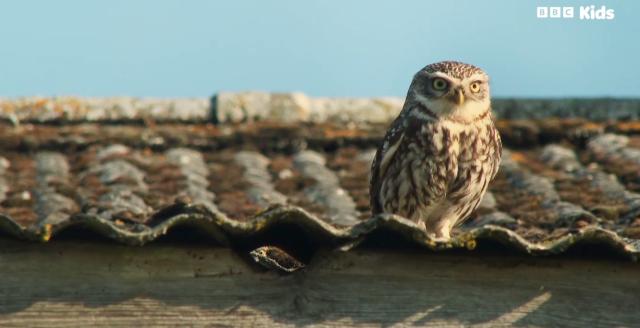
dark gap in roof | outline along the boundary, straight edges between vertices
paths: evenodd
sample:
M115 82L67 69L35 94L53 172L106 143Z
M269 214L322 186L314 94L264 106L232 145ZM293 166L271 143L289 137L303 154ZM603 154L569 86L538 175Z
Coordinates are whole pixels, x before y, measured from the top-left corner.
M480 253L483 255L512 256L521 256L523 252L515 248L510 244L496 240L485 238L480 237L476 239L476 247L472 250L462 248L454 249L446 252L453 254L459 253L460 254L465 254L470 256L474 256Z
M217 97L218 97L217 93L215 94L209 98L209 106L208 113L211 120L213 124L219 124L221 123L219 118L218 111L218 107L217 105L218 101Z
M281 223L276 225L272 225L255 234L246 237L234 238L233 243L233 247L241 254L247 254L252 250L264 246L275 246L283 250L293 257L306 264L310 261L316 251L320 246L320 242L313 239L312 235L299 225L290 223Z
M372 137L368 138L364 137L357 137L353 138L348 138L320 139L311 138L306 140L309 149L319 150L323 151L327 153L334 153L340 149L346 147L355 147L361 149L376 148L382 142L381 138Z
M162 243L182 245L197 245L222 247L223 245L212 236L196 225L187 223L182 224L173 225L166 234L159 236L153 240L153 243Z
M622 252L619 248L615 247L608 243L600 241L593 241L581 240L571 246L561 254L556 254L550 257L555 258L560 258L564 259L571 258L577 259L602 260L628 262L631 256Z
M54 234L51 238L51 242L60 241L88 241L98 243L119 244L118 242L96 231L85 224L80 223L78 224L73 224L54 233Z
M262 153L277 153L291 155L308 148L308 143L302 138L296 137L289 139L285 138L281 139L271 139L255 138L254 140L244 141L241 140L234 146L238 148L250 148L249 145L258 149Z
M415 242L411 240L401 233L387 228L379 228L367 234L362 242L356 248L379 249L410 250L424 250L424 247L422 247Z
M321 145L322 150L327 153L334 153L339 150L343 145L344 147L344 140L343 140L337 139L339 140L332 140L328 142L327 142L323 145Z
M558 143L565 146L572 146L579 152L580 152L584 151L588 143L592 136L589 136L581 135L579 136L575 136L577 137L571 139L570 142L562 141L556 141L555 143ZM553 143L555 142L553 141L552 141L548 143Z
M0 229L0 239L5 239L14 241L17 239L21 239L21 238L7 231L4 230L6 229Z
M196 209L183 203L175 203L168 206L162 208L157 212L153 214L151 218L150 218L144 223L150 227L154 227L170 218L180 214L183 214L192 212Z
M374 231L367 235L364 241L355 248L394 250L403 251L410 251L429 252L429 250L408 238L399 232L383 228ZM499 241L482 238L478 238L475 248L472 251L465 248L458 248L447 250L438 251L438 253L457 255L474 256L481 252L484 255L500 255L519 256L523 253L515 249L510 244L506 244Z

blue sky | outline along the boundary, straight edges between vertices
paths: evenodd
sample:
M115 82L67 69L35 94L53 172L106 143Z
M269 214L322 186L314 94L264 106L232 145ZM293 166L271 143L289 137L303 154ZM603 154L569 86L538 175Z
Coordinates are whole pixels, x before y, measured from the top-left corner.
M46 95L111 96L123 95L164 97L209 96L219 90L301 91L316 96L404 96L413 74L428 63L448 59L467 61L483 68L491 75L493 96L547 97L596 96L640 97L640 1L563 1L559 0L447 1L367 1L363 0L289 1L276 0L204 1L154 0L118 1L55 0L0 1L0 96ZM536 7L542 5L574 6L602 4L616 11L613 21L584 21L577 19L540 20L535 17Z

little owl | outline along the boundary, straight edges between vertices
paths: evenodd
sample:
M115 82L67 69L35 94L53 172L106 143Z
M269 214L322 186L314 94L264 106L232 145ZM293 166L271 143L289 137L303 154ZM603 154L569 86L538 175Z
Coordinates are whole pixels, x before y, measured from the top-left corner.
M386 213L397 214L415 221L433 237L449 240L451 229L465 220L478 206L487 188L488 183L495 177L500 163L502 147L500 137L492 121L490 102L489 77L484 71L472 65L450 61L430 64L415 74L401 112L388 129L382 144L378 149L372 165L370 187L370 200L373 214Z

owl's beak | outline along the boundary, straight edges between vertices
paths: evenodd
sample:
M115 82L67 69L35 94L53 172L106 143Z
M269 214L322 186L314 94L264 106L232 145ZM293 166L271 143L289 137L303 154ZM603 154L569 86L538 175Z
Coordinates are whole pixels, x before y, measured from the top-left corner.
M455 101L456 99L456 104L460 106L461 105L464 103L465 99L464 94L461 88L456 90L456 94Z

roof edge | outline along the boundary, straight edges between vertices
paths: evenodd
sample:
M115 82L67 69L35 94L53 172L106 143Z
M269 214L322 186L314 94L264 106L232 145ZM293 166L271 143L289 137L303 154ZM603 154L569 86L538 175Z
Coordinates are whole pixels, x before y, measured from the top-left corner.
M402 107L404 99L396 97L358 98L343 98L311 97L301 93L272 93L257 91L220 92L209 98L165 98L106 97L102 98L86 97L38 97L0 98L0 119L15 124L26 123L83 123L88 122L107 123L154 122L237 123L264 120L286 122L386 123L396 117ZM549 117L578 117L599 121L615 119L640 119L640 99L624 98L494 98L492 105L497 117L508 119L537 119Z
M535 255L551 255L563 253L573 246L582 243L598 243L606 246L608 252L623 254L631 260L636 262L640 257L640 242L622 237L609 230L591 227L554 239L538 243L530 242L515 232L505 228L491 225L474 228L454 236L451 240L445 242L433 239L413 222L395 215L379 215L363 221L353 226L341 228L332 226L310 213L299 207L282 205L271 207L245 223L231 219L220 213L213 213L199 205L186 205L178 211L172 210L170 216L162 217L162 211L158 212L150 221L150 225L140 225L131 230L98 216L82 214L75 215L57 225L47 224L24 228L7 216L0 214L0 231L15 238L30 241L48 242L65 230L76 227L83 227L107 238L123 244L142 246L170 233L175 227L185 225L193 226L212 240L223 245L233 245L236 240L248 240L255 239L269 229L286 224L296 225L318 246L338 247L347 250L364 241L377 231L384 230L396 232L406 240L428 249L436 251L452 249L475 249L478 243L487 240L493 241L524 254Z

